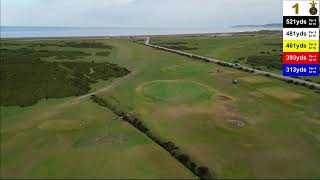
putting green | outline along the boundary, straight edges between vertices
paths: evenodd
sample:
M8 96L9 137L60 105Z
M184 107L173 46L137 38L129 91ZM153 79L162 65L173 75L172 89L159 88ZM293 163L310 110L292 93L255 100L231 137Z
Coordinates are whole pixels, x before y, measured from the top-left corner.
M163 69L163 71L167 72L183 74L193 74L207 72L211 69L212 69L211 65L205 64L195 64L187 63L189 64L184 64L172 66L167 68Z
M161 80L157 81L153 81L149 83L144 84L143 87L143 91L142 91L144 95L145 96L155 101L178 102L193 102L198 101L205 100L211 97L212 93L208 87L199 83L191 81L167 80Z

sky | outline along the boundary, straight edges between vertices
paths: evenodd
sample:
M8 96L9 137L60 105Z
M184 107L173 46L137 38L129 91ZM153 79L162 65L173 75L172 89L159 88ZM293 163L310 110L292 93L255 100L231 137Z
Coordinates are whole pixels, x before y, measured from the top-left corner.
M1 0L1 26L40 26L63 27L161 27L165 28L170 27L188 27L192 28L209 27L226 27L234 25L264 24L275 23L280 23L282 20L282 0Z

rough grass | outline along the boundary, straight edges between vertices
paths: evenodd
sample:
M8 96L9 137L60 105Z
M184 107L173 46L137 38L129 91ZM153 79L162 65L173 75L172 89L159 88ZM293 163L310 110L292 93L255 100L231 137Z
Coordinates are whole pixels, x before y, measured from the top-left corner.
M71 179L94 178L103 179L108 178L112 179L119 178L124 179L133 178L137 179L144 178L173 178L177 179L186 178L194 178L194 176L172 158L164 151L138 131L129 125L121 121L112 120L116 116L106 109L101 107L94 103L88 98L84 99L77 103L72 104L73 98L61 99L43 101L27 108L9 107L1 107L1 162L0 160L1 170L0 177L5 179L12 178L42 178L49 179L56 178L60 179L71 178Z
M167 45L162 46L170 49L181 50L195 50L198 48L183 46L177 46Z
M31 47L46 47L53 46L67 48L85 48L104 49L113 49L113 47L104 43L92 41L91 40L83 41L75 40L77 41L71 41L67 40L69 41L44 42L36 42L38 41L30 42L18 42L14 43L10 42L2 42L1 45L4 46L8 45L15 46L22 46L20 45Z
M50 120L42 123L37 127L42 130L55 131L61 131L76 130L80 129L84 126L81 121L73 120Z
M114 64L106 63L73 62L50 62L42 61L40 58L55 56L61 59L75 59L82 55L86 55L88 53L68 51L39 51L31 49L8 49L1 53L1 58L3 58L0 64L1 79L0 79L2 87L1 100L1 105L6 106L29 106L35 103L42 98L58 98L82 95L86 93L90 90L90 83L93 83L100 79L106 80L117 77L121 77L129 73L129 71ZM90 73L90 68L94 68L94 72Z
M65 47L82 48L93 48L98 49L96 48L105 49L110 49L114 48L112 46L101 43L93 42L67 42L62 45L59 46L61 47Z
M249 83L257 84L258 83L266 83L271 82L270 78L268 78L261 76L255 76L257 77L251 76L246 76L248 77L243 77L239 78L239 80Z
M281 88L277 88L276 87L272 88L262 88L258 89L258 92L260 92L266 95L273 96L271 97L277 98L283 100L295 100L299 99L303 97L303 94L298 93L293 91L289 91L285 89Z
M110 52L98 52L94 55L99 56L109 56L110 54Z
M203 73L207 73L211 68L211 67L205 64L181 64L183 65L179 65L168 67L163 69L163 71L171 73L186 74L192 74Z

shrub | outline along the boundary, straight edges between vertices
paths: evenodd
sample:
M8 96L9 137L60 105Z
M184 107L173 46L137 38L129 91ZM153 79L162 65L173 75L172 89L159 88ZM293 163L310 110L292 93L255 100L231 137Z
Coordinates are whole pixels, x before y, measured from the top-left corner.
M188 161L189 163L189 159L190 159L188 155L182 154L178 156L177 159L182 163L186 165L187 165Z
M245 57L239 57L238 60L240 61L244 61L245 59Z
M210 173L208 168L203 166L199 167L198 166L196 173L197 171L198 176L203 179L209 179L210 177Z
M293 83L293 80L290 79L286 81L289 83Z
M314 89L317 88L313 85L310 85L309 87L310 89Z
M191 171L195 171L197 166L194 162L190 162L190 167Z
M311 82L313 82L310 78L306 78L305 80Z
M282 69L282 66L281 57L270 55L262 55L258 56L249 56L247 60L247 62L249 65L256 66L264 66L269 68Z
M170 152L179 148L176 146L175 145L173 142L169 141L169 142L163 144L163 147Z

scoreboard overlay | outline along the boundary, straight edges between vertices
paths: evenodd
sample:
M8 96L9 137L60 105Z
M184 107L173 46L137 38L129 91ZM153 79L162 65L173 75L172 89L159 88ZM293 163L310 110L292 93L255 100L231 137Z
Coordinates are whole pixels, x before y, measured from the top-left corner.
M284 0L283 3L283 76L319 76L319 10L319 0L315 1L311 0Z

